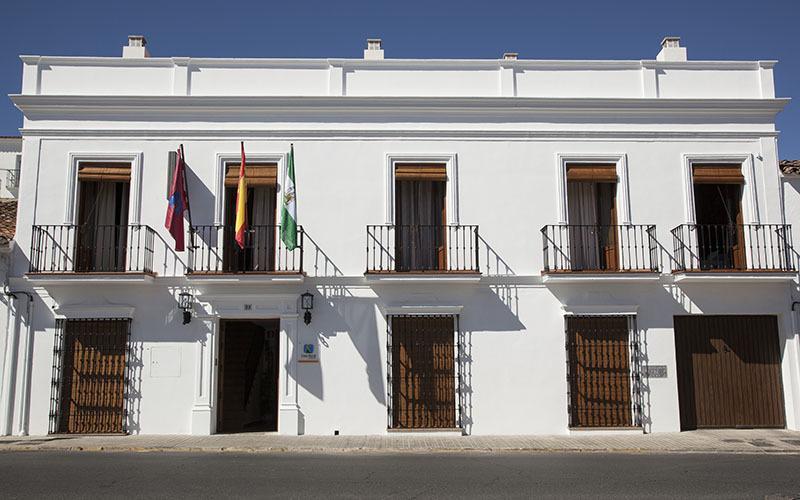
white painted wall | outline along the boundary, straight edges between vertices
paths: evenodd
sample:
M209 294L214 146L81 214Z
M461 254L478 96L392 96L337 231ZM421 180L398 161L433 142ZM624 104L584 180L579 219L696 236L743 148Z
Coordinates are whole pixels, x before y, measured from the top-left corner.
M0 137L0 198L16 198L18 192L18 188L15 184L14 180L21 166L21 161L22 139L19 137Z
M301 61L174 59L123 60L25 57L22 97L13 99L26 114L18 246L14 256L14 283L37 293L31 372L30 433L47 433L55 308L133 306L132 340L142 354L131 429L143 433L201 433L191 412L198 407L198 387L211 387L213 370L200 361L215 342L213 319L181 326L175 296L186 288L205 301L197 314L223 314L214 301L226 302L229 314L241 314L245 303L266 312L309 289L317 294L312 324L294 320L297 344L318 343L320 364L289 364L296 372L296 399L306 434L378 434L386 432L386 308L397 306L461 306L460 329L469 345L467 431L477 434L568 433L563 307L601 306L609 313L637 308L637 325L645 340L649 364L667 364L668 378L651 380L646 398L647 431L677 431L679 426L672 316L678 314L775 314L779 316L788 427L800 426L797 336L790 323L791 281L752 280L733 283L675 283L667 266L657 279L627 283L543 283L541 226L558 222L560 156L624 156L628 169L631 222L656 225L665 265L673 245L670 229L686 221L687 203L684 174L687 154L749 159L755 172L748 184L763 224L783 221L773 116L783 105L762 88L772 63L488 61ZM237 155L239 140L245 140L248 156L285 154L294 142L299 219L306 232L305 283L194 283L183 277L186 254L173 252L164 226L167 152L183 143L191 173L189 184L194 224L214 223L218 155ZM158 231L153 282L37 282L26 279L32 224L59 224L68 219L70 158L89 154L133 154L142 159L140 220ZM458 216L461 223L480 225L482 278L478 282L395 284L364 279L366 225L385 223L387 156L453 156L458 165ZM164 377L150 368L154 349L180 366L176 373ZM441 96L482 97L455 103ZM165 98L137 100L122 96L132 94ZM410 101L375 96L415 96ZM689 104L663 98L694 98ZM320 96L295 101L285 96ZM226 96L252 96L239 102ZM95 94L119 98L104 101Z

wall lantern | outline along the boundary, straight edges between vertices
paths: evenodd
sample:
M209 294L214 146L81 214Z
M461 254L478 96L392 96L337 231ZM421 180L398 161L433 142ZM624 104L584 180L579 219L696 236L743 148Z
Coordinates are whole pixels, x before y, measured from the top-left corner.
M191 312L192 308L192 301L193 297L191 293L185 292L181 292L179 295L179 307L183 312L183 325L190 323L192 314Z
M301 306L304 311L305 309L304 320L306 325L310 324L312 318L311 311L313 308L313 294L306 292L301 295Z

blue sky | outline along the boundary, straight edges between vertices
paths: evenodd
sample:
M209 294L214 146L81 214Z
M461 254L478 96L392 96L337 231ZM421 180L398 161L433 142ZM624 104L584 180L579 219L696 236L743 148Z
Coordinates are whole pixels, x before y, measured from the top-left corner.
M562 59L654 59L663 35L680 35L691 59L779 59L776 71L777 96L800 98L800 0L646 0L470 1L433 0L373 1L285 1L227 0L223 2L171 0L133 0L49 1L22 0L5 2L2 7L3 29L0 33L0 94L19 92L21 65L18 54L119 56L129 33L145 34L154 56L260 57L360 57L367 37L383 37L387 58L497 58L505 51L518 51L521 58ZM800 159L800 99L790 104L778 119L780 157ZM16 135L23 119L6 97L0 100L0 135Z

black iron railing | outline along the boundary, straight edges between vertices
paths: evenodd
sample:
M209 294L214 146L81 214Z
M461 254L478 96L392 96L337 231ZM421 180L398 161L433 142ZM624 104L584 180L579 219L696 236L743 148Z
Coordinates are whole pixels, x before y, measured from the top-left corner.
M155 232L151 227L144 225L34 225L32 229L30 273L113 273L126 272L153 273L153 255L155 240Z
M793 271L795 267L792 256L792 238L790 225L776 224L684 224L672 229L674 247L675 271Z
M192 227L189 248L189 273L303 273L303 248L304 232L302 227L298 226L296 234L296 247L292 250L288 249L281 238L281 229L279 225L261 225L249 226L244 233L244 248L240 247L235 239L235 231L233 225L202 225Z
M367 273L396 272L460 272L479 273L478 225L367 225Z
M657 243L654 225L547 225L542 228L544 261L544 272L657 272L659 268Z

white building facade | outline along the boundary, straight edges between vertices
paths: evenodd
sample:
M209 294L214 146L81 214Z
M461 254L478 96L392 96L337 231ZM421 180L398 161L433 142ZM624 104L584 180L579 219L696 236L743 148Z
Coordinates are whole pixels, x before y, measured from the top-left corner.
M774 96L773 61L690 61L676 39L667 38L656 60L618 61L521 60L511 53L498 60L385 60L378 41L371 41L363 59L208 59L149 56L141 38L133 37L121 58L25 56L21 93L10 97L25 116L19 214L10 286L25 293L14 304L20 318L9 327L0 405L2 434L121 432L167 435L271 430L287 434L377 434L415 430L472 434L563 434L602 429L612 432L670 432L700 427L800 427L800 347L792 307L797 278L791 228L785 217L774 120L788 100ZM177 253L164 223L175 149L184 145L191 210L186 251ZM300 247L289 251L277 235L289 145L294 144ZM244 250L234 244L232 229L241 141L247 156L249 226ZM311 322L306 323L301 294L312 294ZM183 324L180 299L190 302L191 322Z

